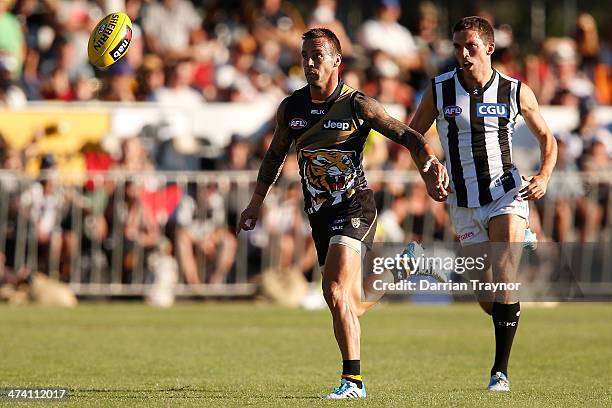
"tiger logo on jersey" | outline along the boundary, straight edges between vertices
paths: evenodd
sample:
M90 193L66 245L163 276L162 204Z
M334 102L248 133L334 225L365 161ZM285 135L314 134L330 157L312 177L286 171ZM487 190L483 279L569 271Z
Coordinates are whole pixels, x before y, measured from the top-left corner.
M316 150L302 150L300 153L300 161L302 164L302 171L303 179L307 189L311 196L312 207L314 211L318 211L324 203L331 199L334 201L330 205L341 203L344 197L351 197L355 192L354 187L357 176L356 168L354 164L356 155L355 151L345 151L329 149L320 149Z

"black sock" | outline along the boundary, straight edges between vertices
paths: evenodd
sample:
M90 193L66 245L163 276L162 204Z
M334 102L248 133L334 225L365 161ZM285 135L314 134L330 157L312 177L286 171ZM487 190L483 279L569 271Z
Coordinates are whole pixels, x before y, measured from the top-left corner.
M342 377L356 384L358 388L362 388L362 382L360 372L360 360L343 360L343 368Z
M508 366L508 362L513 341L518 325L520 313L520 303L508 304L503 304L494 302L492 312L492 318L495 329L495 338L496 348L494 364L490 374L493 375L497 372L503 372L507 377Z

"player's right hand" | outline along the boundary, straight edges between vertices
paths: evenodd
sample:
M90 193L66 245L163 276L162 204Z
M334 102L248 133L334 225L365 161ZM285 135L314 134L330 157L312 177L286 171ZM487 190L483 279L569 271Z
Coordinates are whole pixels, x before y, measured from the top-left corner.
M248 206L241 214L240 221L238 229L236 232L237 234L242 230L248 231L254 229L255 226L259 217L261 207L255 206Z
M433 159L429 167L422 169L421 173L427 188L429 195L436 201L445 201L448 197L450 191L449 184L450 180L445 166L436 159Z

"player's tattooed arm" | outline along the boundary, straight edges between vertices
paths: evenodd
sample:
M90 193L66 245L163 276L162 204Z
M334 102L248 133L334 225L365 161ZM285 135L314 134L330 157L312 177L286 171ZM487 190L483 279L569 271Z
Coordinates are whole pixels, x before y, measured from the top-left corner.
M386 111L381 103L374 99L366 96L362 94L358 94L355 98L355 107L359 116L371 127L393 141L409 149L415 162L420 169L424 166L430 155L434 155L433 151L422 134L416 131L404 123L390 116Z
M276 125L272 141L264 157L259 170L255 190L249 203L246 209L242 212L238 229L250 230L254 228L259 216L261 206L271 186L277 179L281 171L288 152L292 142L287 125L284 119L284 114L287 98L280 105L277 111L276 118Z
M277 111L276 118L276 125L272 141L264 157L258 173L257 182L266 190L259 192L266 194L270 186L277 180L292 142L289 134L289 130L284 119L284 113L287 101L285 99L280 105Z
M355 98L355 107L357 115L369 126L393 141L409 149L411 155L423 177L427 185L430 196L439 201L446 199L449 180L445 167L438 161L432 148L427 142L423 135L404 123L390 116L386 111L381 103L372 98L366 96L362 94L358 94ZM428 172L431 167L433 171Z
M409 149L415 162L420 169L428 159L429 154L433 155L433 151L422 134L416 131L404 123L390 116L386 111L381 103L374 99L366 96L362 94L358 94L355 98L355 106L358 116L364 120L368 125L391 140Z

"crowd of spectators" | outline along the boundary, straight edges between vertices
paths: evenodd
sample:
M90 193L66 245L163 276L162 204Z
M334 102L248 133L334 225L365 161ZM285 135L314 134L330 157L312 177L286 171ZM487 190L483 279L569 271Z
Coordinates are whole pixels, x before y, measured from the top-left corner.
M134 37L127 56L107 71L96 70L87 62L87 39L92 28L104 13L99 3L85 0L0 0L0 105L17 108L39 100L82 102L96 99L121 102L144 101L186 107L214 102L279 102L287 94L305 84L300 63L301 33L309 27L322 26L333 29L341 39L343 50L342 79L386 104L402 106L408 120L428 79L453 66L453 48L445 27L439 27L439 11L433 2L423 1L416 8L419 23L411 30L401 23L402 6L398 0L376 0L372 15L355 30L348 30L336 12L336 0L317 0L309 13L301 13L290 2L279 0L240 2L240 7L225 7L219 2L192 2L185 0L125 0L125 9L134 24ZM0 252L0 269L14 266L17 255L26 260L33 249L29 246L22 255L15 252L17 224L27 213L40 265L18 264L47 271L57 270L65 281L70 278L76 251L89 256L89 271L95 270L95 265L120 265L121 281L146 281L146 276L134 276L133 271L147 269L147 255L158 254L175 258L186 284L217 283L234 279L239 242L235 235L236 218L249 197L234 183L215 182L176 184L160 183L155 176L92 185L91 179L81 188L67 187L53 176L54 157L42 157L40 162L46 176L24 190L6 178L1 179L8 225L3 243L5 252L15 254L10 261ZM533 227L555 241L596 240L603 226L608 225L609 188L606 182L592 185L580 179L577 170L600 172L611 168L612 148L610 128L596 122L594 107L611 103L612 29L608 28L601 39L594 17L583 13L577 19L575 37L546 38L538 55L522 56L510 26L496 23L485 11L478 12L494 23L497 48L493 59L496 68L531 85L541 104L574 106L581 116L574 131L556 135L559 142L559 170L565 171L552 179L548 195L541 205L554 211L533 211ZM124 140L116 157L98 146L87 146L82 153L99 170L117 170L129 174L161 170L256 170L272 137L272 121L253 136L235 135L221 156L195 158L182 152L179 146L157 138L160 129L144 129L140 135ZM290 155L283 171L284 186L271 196L260 227L248 236L248 262L273 256L275 265L296 268L308 275L314 266L314 249L300 203L301 195L294 154ZM452 235L444 206L429 200L423 185L373 180L380 215L377 239L393 242L427 238L447 239ZM367 169L397 171L413 170L408 151L395 148L382 136L372 132L366 146L365 165ZM30 152L13 148L0 137L0 168L22 171ZM83 214L83 227L75 227L75 210ZM113 259L115 245L122 245L120 260ZM272 245L279 251L267 256L262 250Z
M87 41L92 28L104 14L102 1L75 0L1 0L0 5L0 68L3 80L0 89L0 103L17 107L33 100L85 101L95 99L114 101L155 101L172 104L271 100L275 101L304 84L300 61L301 33L310 27L323 26L333 29L341 39L344 58L343 70L349 75L350 83L388 103L400 103L410 110L428 78L453 65L452 45L446 28L439 25L439 11L432 1L422 1L409 12L418 14L416 25L410 29L402 24L402 12L407 13L398 0L376 0L371 7L371 15L349 31L338 17L336 0L318 0L302 13L290 2L283 0L257 0L235 3L176 0L125 0L125 10L133 22L133 39L126 57L107 71L95 70L87 61ZM611 28L597 26L595 19L587 13L578 15L574 37L546 38L537 55L523 55L509 25L496 22L492 15L482 10L474 10L494 23L497 47L494 57L496 67L529 83L542 104L577 105L578 98L595 95L601 104L611 103L609 70L612 62Z

